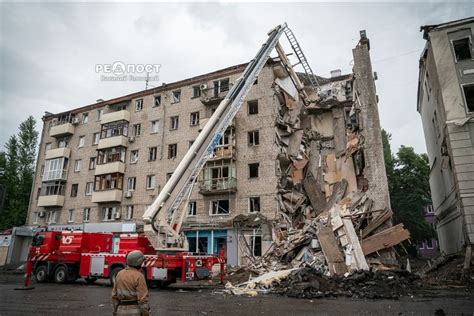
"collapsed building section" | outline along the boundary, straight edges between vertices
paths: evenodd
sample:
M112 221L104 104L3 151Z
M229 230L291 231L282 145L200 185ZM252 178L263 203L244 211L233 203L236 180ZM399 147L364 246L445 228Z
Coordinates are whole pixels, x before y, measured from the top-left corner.
M320 86L314 90L307 75L298 74L305 88L298 92L298 84L290 78L286 63L277 63L273 70L275 75L274 88L278 106L275 124L275 140L279 152L276 162L277 176L279 177L277 199L278 208L275 220L270 220L261 215L241 216L233 220L234 226L240 230L249 230L263 239L272 241L260 256L254 256L255 239L242 239L241 250L248 266L258 274L270 271L281 270L277 278L284 278L295 268L310 267L325 275L341 275L358 270L368 270L372 264L383 268L388 264L396 263L392 247L409 238L409 232L400 224L392 227L389 193L385 168L374 76L371 65L369 51L370 47L368 38L361 31L361 39L353 51L354 62L353 73L344 75L339 71L331 72L331 78L315 77ZM275 280L275 272L270 272L270 279Z

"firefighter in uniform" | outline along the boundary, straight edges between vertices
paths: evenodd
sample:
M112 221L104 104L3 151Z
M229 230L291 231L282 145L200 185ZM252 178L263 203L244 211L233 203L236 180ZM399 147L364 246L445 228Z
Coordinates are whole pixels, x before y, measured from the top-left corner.
M141 266L145 258L142 252L136 250L129 253L126 258L127 268L123 269L117 274L112 293L112 297L114 309L114 315L121 316L150 316L150 308L148 302L149 298L147 285L144 275L140 272Z

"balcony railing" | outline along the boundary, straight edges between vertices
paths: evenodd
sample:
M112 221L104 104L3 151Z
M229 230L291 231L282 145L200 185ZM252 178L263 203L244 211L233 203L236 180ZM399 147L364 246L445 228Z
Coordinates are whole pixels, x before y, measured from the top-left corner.
M224 178L218 178L206 179L201 182L200 187L200 194L213 194L217 193L228 192L232 193L237 191L237 183L236 178L232 177L228 177Z
M50 196L57 195L64 196L65 194L65 184L43 185L40 191L40 196Z

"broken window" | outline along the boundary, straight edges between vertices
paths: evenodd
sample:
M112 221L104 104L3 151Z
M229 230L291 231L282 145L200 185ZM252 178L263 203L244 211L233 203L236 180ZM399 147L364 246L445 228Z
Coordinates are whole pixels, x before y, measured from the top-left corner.
M89 170L94 170L96 167L96 157L91 157L90 160L89 166Z
M259 145L259 131L250 131L252 132L248 132L248 145L250 146L254 146Z
M250 197L249 200L249 212L252 213L256 212L260 212L260 197Z
M159 120L153 120L155 121L151 121L150 132L150 134L153 134L158 132L159 124Z
M452 41L452 43L456 60L457 61L465 60L473 58L471 56L470 38L466 37L467 38L464 38Z
M138 112L143 110L143 99L139 99L135 101L135 111Z
M120 120L122 121L110 122L112 123L103 124L101 130L101 139L103 139L116 136L128 136L128 122L124 120Z
M259 175L259 163L252 163L248 165L249 167L249 178L257 178Z
M230 205L229 200L217 200L215 201L211 201L211 215L228 215L230 212Z
M168 145L168 159L176 158L177 154L177 144L172 144Z
M130 163L137 163L138 161L138 159L139 155L138 157L139 151L137 150L132 150L131 152L130 159Z
M133 135L136 136L136 137L141 135L141 124L134 124L133 127Z
M177 90L172 92L172 103L176 103L180 102L181 95L181 91L179 90Z
M201 113L197 112L194 112L190 114L190 125L193 126L200 124L199 123L199 119L200 115L199 114Z
M471 85L464 85L463 88L464 95L467 108L468 112L474 112L474 84L469 84Z
M225 79L219 80L214 82L214 95L215 97L219 96L220 93L225 92L229 90L229 79L227 78Z
M174 117L170 117L170 130L177 130L179 126L179 116L172 116Z
M201 90L200 86L194 86L192 87L193 91L193 96L192 96L193 98L200 97L201 95Z
M77 197L78 189L78 184L72 184L71 191L71 197Z
M157 107L161 105L161 95L156 95L154 98L154 107Z
M129 177L127 181L127 190L130 191L134 191L136 188L136 177Z
M248 101L248 113L249 115L253 115L258 114L258 100L254 100L252 101Z
M150 147L149 150L149 156L148 160L151 161L155 161L157 157L157 148L156 146L154 147Z
M155 187L155 179L156 179L155 175L148 175L146 179L146 189L154 189Z
M111 174L108 174L95 176L95 178L94 191L98 191L111 190L115 189L122 190L123 186L123 174L119 173L115 173Z
M196 216L196 201L191 201L188 203L188 207L187 216Z
M258 257L262 256L262 236L260 236L252 235L250 238L250 246L254 257Z

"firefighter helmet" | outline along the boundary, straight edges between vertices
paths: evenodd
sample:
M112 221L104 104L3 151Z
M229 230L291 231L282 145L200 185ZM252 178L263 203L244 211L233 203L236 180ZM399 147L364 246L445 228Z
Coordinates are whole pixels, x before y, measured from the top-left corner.
M138 250L133 250L135 251L132 251L127 255L126 260L127 265L133 267L140 267L144 261L145 258L143 253L142 252Z

